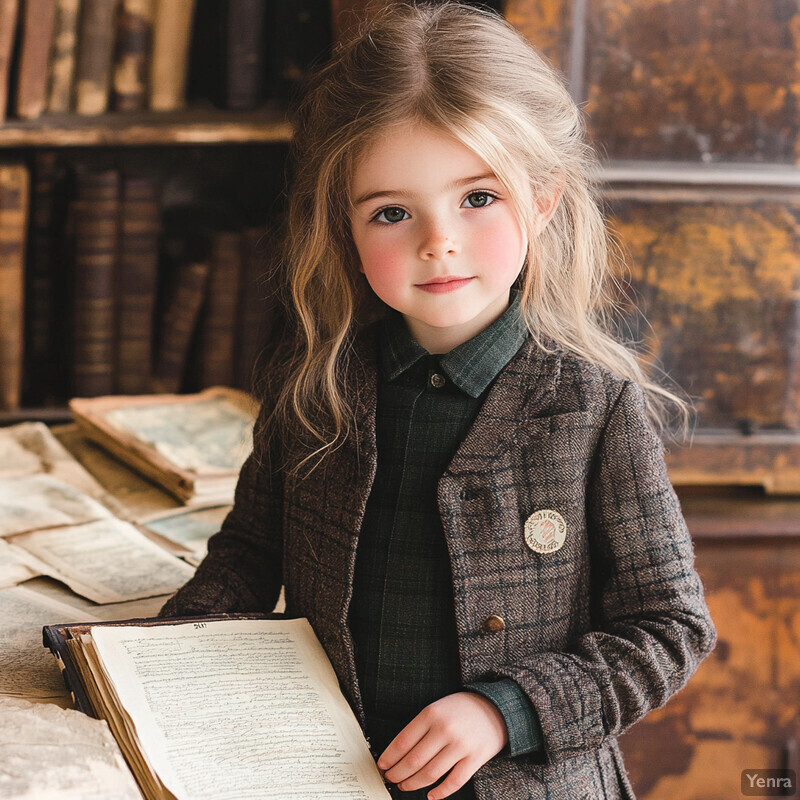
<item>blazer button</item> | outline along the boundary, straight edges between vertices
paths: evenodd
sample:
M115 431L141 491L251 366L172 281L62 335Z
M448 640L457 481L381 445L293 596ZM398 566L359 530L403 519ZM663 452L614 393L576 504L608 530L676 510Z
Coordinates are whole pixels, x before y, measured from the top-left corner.
M505 623L502 617L493 614L487 617L484 621L482 627L485 632L493 633L502 631L505 627Z

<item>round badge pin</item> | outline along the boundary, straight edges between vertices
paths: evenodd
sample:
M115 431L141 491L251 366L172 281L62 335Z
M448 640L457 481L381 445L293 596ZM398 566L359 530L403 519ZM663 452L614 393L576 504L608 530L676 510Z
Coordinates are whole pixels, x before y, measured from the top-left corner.
M567 528L565 520L557 511L545 509L534 512L526 521L524 530L525 540L528 547L535 552L546 554L559 550L565 542Z

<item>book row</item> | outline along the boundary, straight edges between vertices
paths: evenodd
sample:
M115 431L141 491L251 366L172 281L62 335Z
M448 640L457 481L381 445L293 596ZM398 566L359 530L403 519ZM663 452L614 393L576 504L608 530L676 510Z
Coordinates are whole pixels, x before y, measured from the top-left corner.
M24 163L0 164L0 235L4 238L0 263L0 403L6 411L25 405L61 403L68 397L186 391L217 385L250 388L253 368L269 327L268 255L266 229L244 226L197 199L187 198L164 207L161 176L108 166L100 168L73 167L66 178L54 152L38 153L32 177Z
M281 95L283 82L294 80L330 42L330 10L326 3L305 0L290 4L249 0L147 0L0 0L0 118L36 119L45 114L99 115L109 111L174 111L184 107L189 99L203 98L225 108L239 110L254 108L269 96ZM324 6L320 13L311 6Z

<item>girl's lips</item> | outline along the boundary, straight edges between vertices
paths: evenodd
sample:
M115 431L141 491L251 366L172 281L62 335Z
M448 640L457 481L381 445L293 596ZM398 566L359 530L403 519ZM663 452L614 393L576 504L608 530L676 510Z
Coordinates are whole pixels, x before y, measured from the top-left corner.
M468 284L474 278L470 277L454 277L448 278L435 279L426 283L415 285L420 289L427 292L436 294L452 292L457 290Z

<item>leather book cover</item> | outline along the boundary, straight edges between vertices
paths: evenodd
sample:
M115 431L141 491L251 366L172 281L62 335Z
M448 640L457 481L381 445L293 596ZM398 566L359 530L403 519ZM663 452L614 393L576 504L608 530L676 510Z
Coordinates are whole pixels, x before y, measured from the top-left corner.
M331 21L331 12L328 0L293 0L293 2L280 2L271 4L268 10L267 39L268 70L269 84L266 96L278 98L284 104L292 97L316 60L332 44Z
M148 88L150 59L153 32L154 0L123 0L118 20L116 53L113 80L113 108L118 111L133 111L145 109L148 103Z
M143 394L150 391L151 384L154 323L159 261L159 242L161 225L160 206L160 183L155 177L125 175L122 180L122 203L121 207L119 276L117 283L117 339L116 390L123 394Z
M238 309L242 262L241 234L237 231L217 231L213 238L207 294L202 313L198 357L198 376L199 388L221 385L232 386L234 382L235 349L236 331L239 322Z
M26 268L25 364L23 394L27 404L44 405L51 397L54 380L55 355L54 306L56 299L54 280L54 194L60 171L56 150L41 150L34 153L31 180L31 190L30 235Z
M246 228L242 234L242 269L239 306L235 370L235 386L248 391L252 388L255 367L266 342L266 335L271 326L271 318L274 301L270 278L271 262L267 249L269 240L268 235L263 228Z
M178 270L177 279L171 299L164 312L162 320L152 386L153 392L179 392L181 389L191 341L205 296L209 272L209 263L189 261L181 265Z
M0 123L5 119L8 105L8 90L11 71L13 52L19 9L19 0L0 0Z
M183 108L186 104L186 87L195 8L195 0L156 0L154 19L152 55L150 66L150 88L149 105L151 110L162 111L170 111Z
M114 169L96 172L80 172L77 176L77 198L73 206L73 214L75 235L74 296L72 327L74 351L72 361L73 368L72 395L88 397L113 393L114 387L115 282L117 270L120 206L120 175Z
M77 51L80 0L56 0L54 26L50 59L47 111L54 114L66 114L72 109L72 97Z
M79 27L79 45L75 81L75 111L81 115L99 115L107 110L109 98L118 6L118 0L82 0Z
M47 104L47 85L49 69L49 61L55 15L55 0L25 0L20 21L21 25L15 107L16 116L25 119L36 119L43 113Z
M234 110L246 110L255 108L262 99L265 67L265 34L266 4L260 0L228 0L226 7L227 18L224 33L224 44L225 82L224 101L227 108Z
M0 163L0 410L16 410L20 405L23 357L24 281L25 250L29 202L29 176L27 168L21 163Z

